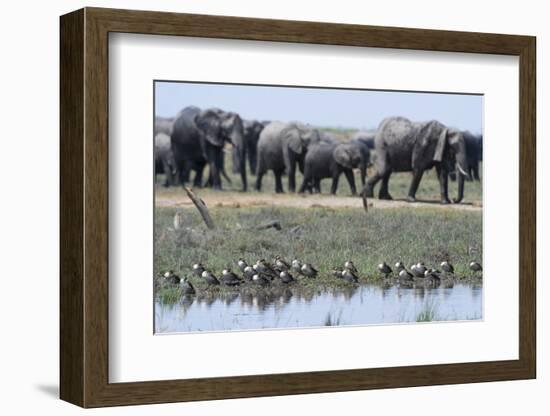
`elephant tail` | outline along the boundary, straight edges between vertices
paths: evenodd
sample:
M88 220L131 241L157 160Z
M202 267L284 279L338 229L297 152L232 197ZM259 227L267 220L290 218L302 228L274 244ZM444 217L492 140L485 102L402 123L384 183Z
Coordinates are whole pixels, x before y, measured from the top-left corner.
M260 152L258 152L258 154L256 162L256 168L254 174L256 175L265 173L265 164L263 154Z

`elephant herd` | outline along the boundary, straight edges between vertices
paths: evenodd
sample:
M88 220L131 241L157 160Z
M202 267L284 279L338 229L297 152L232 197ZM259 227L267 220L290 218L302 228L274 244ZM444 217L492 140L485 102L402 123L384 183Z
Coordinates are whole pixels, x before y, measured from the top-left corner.
M271 170L275 178L275 193L283 193L283 175L287 176L289 192L296 192L296 176L297 168L304 176L298 192L321 192L321 179L332 178L331 194L336 193L340 176L344 174L353 194L357 193L354 170L359 169L363 196L372 197L374 186L380 181L379 199L392 199L387 188L392 172L412 172L412 179L407 199L413 202L424 171L435 167L440 186L441 203L449 203L448 190L448 178L458 181L458 193L455 204L464 198L464 180L479 179L479 163L482 159L482 136L448 127L437 121L417 123L402 117L390 117L383 120L376 132L358 132L350 141L340 141L327 132L296 122L285 123L242 119L239 114L214 108L204 109L189 105L172 118L155 117L155 173L164 173L164 186L183 185L191 181L191 173L195 173L192 182L194 187L208 186L217 189L222 189L222 177L231 182L225 170L225 148L231 143L232 172L240 176L243 192L248 190L248 172L255 175L255 191L261 191L263 177ZM375 173L366 181L367 168L372 163ZM208 177L203 179L203 171L208 166Z

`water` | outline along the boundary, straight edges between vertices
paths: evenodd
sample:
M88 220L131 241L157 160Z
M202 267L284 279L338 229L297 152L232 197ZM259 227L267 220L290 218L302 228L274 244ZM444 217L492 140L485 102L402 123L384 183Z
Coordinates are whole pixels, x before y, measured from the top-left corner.
M155 324L157 333L209 331L248 330L254 329L319 327L331 325L361 325L429 321L482 320L482 285L456 283L453 287L426 288L422 287L408 288L393 286L363 285L353 288L302 292L291 288L270 289L213 296L201 295L183 298L180 302L171 305L155 304Z

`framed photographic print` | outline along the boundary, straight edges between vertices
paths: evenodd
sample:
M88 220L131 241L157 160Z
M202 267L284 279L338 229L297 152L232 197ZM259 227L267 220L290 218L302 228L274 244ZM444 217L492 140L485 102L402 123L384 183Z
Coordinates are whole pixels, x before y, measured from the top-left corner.
M89 8L61 16L61 399L86 407L248 397L535 378L536 372L535 293L535 113L535 37Z

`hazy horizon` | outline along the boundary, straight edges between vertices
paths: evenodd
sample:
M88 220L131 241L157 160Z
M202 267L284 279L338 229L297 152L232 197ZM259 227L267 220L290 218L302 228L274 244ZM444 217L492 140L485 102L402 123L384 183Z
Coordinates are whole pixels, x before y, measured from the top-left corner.
M390 116L403 116L415 121L425 121L435 119L449 126L478 133L482 133L483 123L483 95L424 92L387 91L377 90L358 90L306 87L268 86L232 84L192 83L187 82L155 81L155 116L172 117L180 110L190 105L202 108L218 107L224 110L237 112L245 119L288 121L299 121L319 127L366 129L375 129L383 119Z

